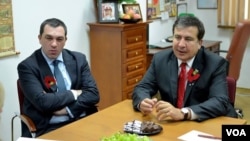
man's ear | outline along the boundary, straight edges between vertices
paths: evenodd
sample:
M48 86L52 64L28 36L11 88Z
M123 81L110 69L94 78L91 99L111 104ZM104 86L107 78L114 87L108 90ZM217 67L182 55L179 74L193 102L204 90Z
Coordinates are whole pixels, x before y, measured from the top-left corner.
M203 40L200 40L198 41L200 46L202 46Z

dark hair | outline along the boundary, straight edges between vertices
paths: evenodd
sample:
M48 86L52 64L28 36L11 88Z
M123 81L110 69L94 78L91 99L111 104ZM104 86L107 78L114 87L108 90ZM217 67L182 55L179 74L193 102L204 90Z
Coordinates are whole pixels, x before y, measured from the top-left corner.
M198 31L197 37L199 41L200 40L203 38L203 37L205 33L205 29L203 24L197 17L188 15L184 15L186 16L181 16L177 18L177 19L173 25L172 31L174 35L174 29L177 27L188 27L192 26L197 27Z
M40 35L42 35L43 34L45 25L48 25L52 27L57 27L62 26L64 28L65 32L65 36L67 36L67 28L63 21L60 20L55 18L51 18L49 19L48 19L43 22L42 23L40 26Z

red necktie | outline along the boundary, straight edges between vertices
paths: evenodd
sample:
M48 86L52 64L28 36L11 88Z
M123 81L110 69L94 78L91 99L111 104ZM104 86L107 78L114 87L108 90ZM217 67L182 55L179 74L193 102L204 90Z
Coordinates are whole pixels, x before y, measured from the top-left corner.
M177 106L178 108L182 108L183 106L184 95L185 91L186 77L186 63L181 63L180 68L181 66L181 69L178 80L178 93L177 102Z

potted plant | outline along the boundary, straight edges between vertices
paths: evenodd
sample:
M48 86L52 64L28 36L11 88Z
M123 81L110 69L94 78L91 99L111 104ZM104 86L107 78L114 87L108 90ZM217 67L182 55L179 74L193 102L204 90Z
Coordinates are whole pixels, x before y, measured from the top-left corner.
M132 4L137 3L136 0L118 0L118 3L123 3Z

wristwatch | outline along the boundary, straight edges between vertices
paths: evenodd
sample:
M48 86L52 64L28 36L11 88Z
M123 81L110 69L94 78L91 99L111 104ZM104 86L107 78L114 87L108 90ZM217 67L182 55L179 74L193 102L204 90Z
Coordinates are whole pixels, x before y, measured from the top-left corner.
M186 108L182 108L181 111L184 115L184 119L182 120L187 120L188 118L189 110Z

